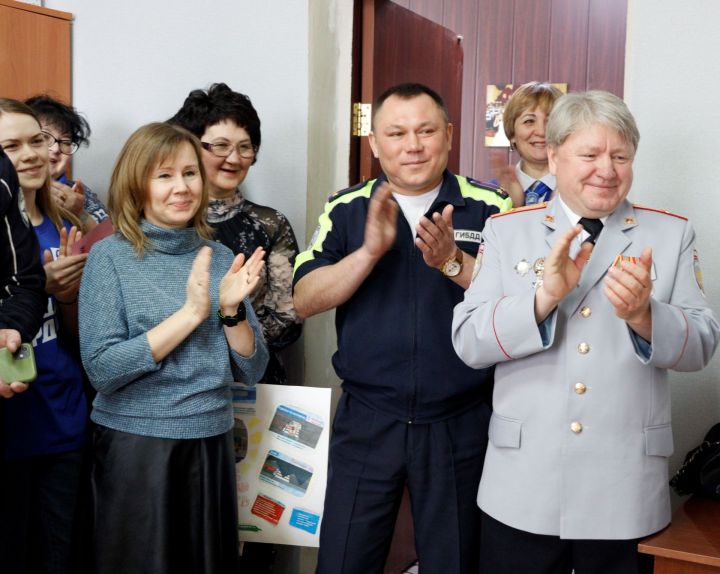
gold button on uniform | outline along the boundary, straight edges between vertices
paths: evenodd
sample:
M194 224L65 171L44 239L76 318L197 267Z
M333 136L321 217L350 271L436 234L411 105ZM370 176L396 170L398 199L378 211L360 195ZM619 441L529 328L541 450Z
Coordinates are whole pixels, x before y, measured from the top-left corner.
M573 421L570 426L571 431L576 434L582 433L583 427L581 423L577 421Z
M583 318L587 318L591 316L592 312L591 308L587 306L583 306L580 311L580 313Z
M580 395L585 393L587 389L586 385L582 383L576 383L574 386L574 392Z
M590 349L590 348L589 344L583 342L578 345L578 352L581 354L585 354L589 353Z

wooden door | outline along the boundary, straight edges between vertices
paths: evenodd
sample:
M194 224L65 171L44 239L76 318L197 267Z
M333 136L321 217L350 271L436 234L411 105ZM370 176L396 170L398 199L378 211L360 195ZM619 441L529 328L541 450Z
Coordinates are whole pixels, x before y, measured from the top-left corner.
M512 83L516 86L532 80L567 83L569 91L601 89L623 96L626 25L628 0L393 0L393 2L451 29L464 37L464 64L462 126L462 139L457 139L461 149L461 174L487 180L492 176L490 155L502 151L498 148L485 147L485 127L486 91L488 85Z
M356 62L360 61L360 74L354 91L360 95L360 102L371 103L387 88L403 82L415 82L424 84L436 91L443 97L449 112L450 120L454 126L453 147L450 153L448 168L458 173L460 162L460 136L463 68L463 54L462 39L454 32L389 0L360 0L356 5L356 21L360 25L356 29ZM380 165L373 157L366 137L361 137L360 142L351 148L351 153L355 153L355 158L351 157L351 182L355 182L379 175ZM353 170L353 163L358 167Z
M0 97L8 97L22 100L33 95L46 93L66 102L71 102L71 14L10 0L0 0Z

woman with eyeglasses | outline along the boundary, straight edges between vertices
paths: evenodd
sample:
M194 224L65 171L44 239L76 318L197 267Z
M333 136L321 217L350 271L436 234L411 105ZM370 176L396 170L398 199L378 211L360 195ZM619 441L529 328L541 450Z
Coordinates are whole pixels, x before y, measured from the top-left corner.
M3 572L64 574L69 571L70 551L80 480L87 419L87 407L80 364L74 350L77 346L77 296L87 255L72 255L72 246L81 236L81 223L74 215L51 200L48 140L35 113L22 102L0 98L0 144L17 172L28 218L37 236L46 276L47 307L42 327L33 340L38 375L25 392L14 397L5 406L2 453L2 471L0 475L0 558Z
M208 207L208 221L215 231L215 239L226 245L236 254L242 253L248 258L258 246L266 251L266 268L258 288L251 297L253 307L261 323L271 354L268 366L261 383L287 384L287 376L276 352L296 341L301 331L301 323L295 312L292 301L292 265L298 250L297 241L287 217L275 209L257 204L244 197L241 188L250 169L256 162L261 142L260 119L248 96L231 90L225 83L215 83L207 90L194 90L190 92L182 107L168 122L181 125L199 138L203 149L202 160L209 181L210 199Z
M63 207L77 216L88 230L108 218L106 207L94 192L79 179L68 181L67 170L71 157L82 145L89 145L90 127L88 123L74 108L46 95L38 95L24 101L39 117L42 129L45 133L49 144L49 162L52 179L51 189L53 199Z
M207 211L208 222L215 231L214 238L228 247L236 254L251 255L257 247L262 247L266 254L266 265L258 287L251 296L252 305L260 322L270 353L268 365L261 382L268 384L287 384L287 376L277 353L295 341L301 334L301 323L295 312L292 300L292 270L294 259L298 252L297 242L288 219L277 210L251 202L242 194L241 187L251 167L256 162L261 142L260 119L248 96L231 90L225 83L215 83L207 90L192 90L181 108L169 122L182 126L200 139L202 150L202 161L208 178L210 199ZM276 551L274 545L262 544L246 544L243 550L242 569L259 574L272 571ZM238 435L247 432L238 422ZM244 452L238 452L237 459L244 457Z

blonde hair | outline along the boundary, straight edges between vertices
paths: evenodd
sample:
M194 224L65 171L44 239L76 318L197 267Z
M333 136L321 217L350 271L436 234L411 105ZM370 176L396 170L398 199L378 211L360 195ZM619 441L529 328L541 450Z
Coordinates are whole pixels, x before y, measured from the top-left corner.
M542 111L547 115L549 115L555 103L563 94L559 89L549 83L529 82L518 87L509 98L504 110L503 117L503 128L508 139L511 142L515 134L515 123L525 110L532 109L539 106Z
M63 219L69 222L80 230L84 232L84 227L79 219L76 215L57 204L51 197L51 186L52 178L48 166L46 180L40 188L35 192L35 202L41 213L48 217L59 231L64 228ZM21 101L7 98L0 98L0 116L4 113L9 114L18 114L30 116L37 121L39 129L41 125L38 117L32 109Z
M126 142L117 159L110 182L108 204L111 217L116 229L132 244L138 255L142 256L146 248L151 244L139 225L148 196L148 185L151 173L157 165L174 156L184 143L190 144L197 156L198 166L203 184L200 205L188 226L195 228L199 236L209 240L213 234L206 220L206 212L209 199L208 185L199 142L195 136L180 126L157 122L145 125L136 130Z

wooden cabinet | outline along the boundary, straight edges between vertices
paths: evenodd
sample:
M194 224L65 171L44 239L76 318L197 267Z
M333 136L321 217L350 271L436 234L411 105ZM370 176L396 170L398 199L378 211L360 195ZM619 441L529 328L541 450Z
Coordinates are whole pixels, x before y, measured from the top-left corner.
M47 93L65 102L71 102L71 30L72 14L9 0L0 0L0 97L9 97L21 100L40 93Z
M654 574L720 574L720 501L692 497L687 501L674 513L671 525L662 531L642 541L638 547L640 552L655 556Z

